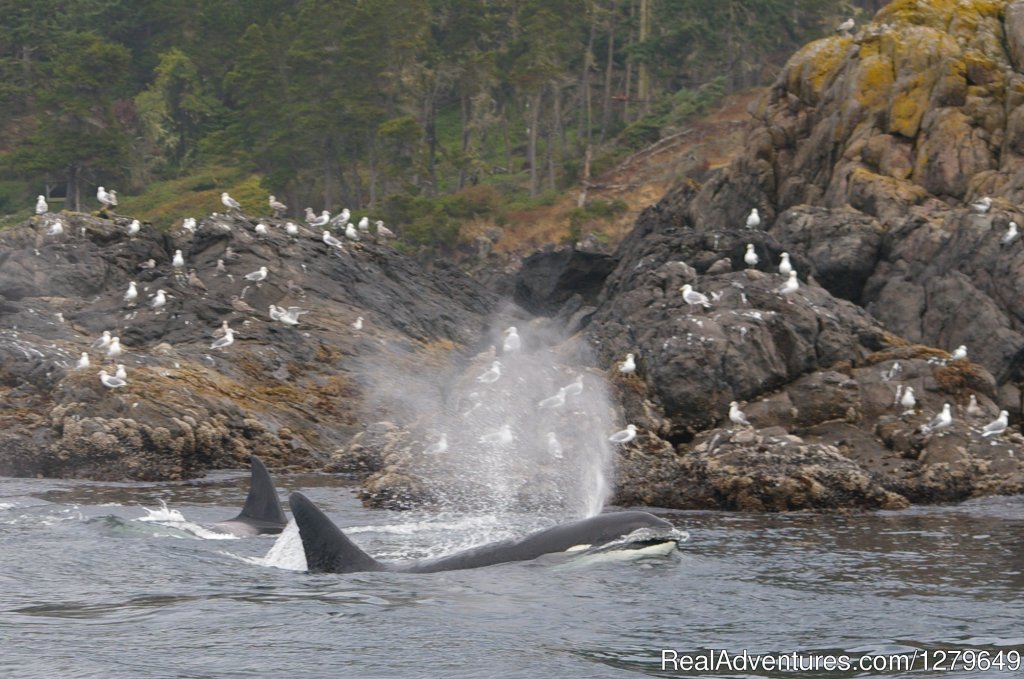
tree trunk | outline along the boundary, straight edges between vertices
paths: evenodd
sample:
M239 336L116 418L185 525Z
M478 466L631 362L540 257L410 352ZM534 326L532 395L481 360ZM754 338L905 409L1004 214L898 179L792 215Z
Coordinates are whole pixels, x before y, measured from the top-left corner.
M377 156L374 138L371 134L368 140L369 186L369 208L376 208L377 192L377 181L378 177L377 166Z
M471 127L472 105L472 100L464 90L460 97L461 123L462 127L461 134L461 150L462 154L461 165L459 170L458 187L460 189L464 188L467 178L467 173L465 164L469 149L471 136L470 131Z
M590 71L593 60L593 47L596 33L597 15L596 8L592 8L592 14L587 42L582 61L580 81L578 89L580 93L580 105L578 117L577 142L581 143L585 136L589 139L591 122L590 117Z
M435 97L431 96L426 109L425 131L427 139L428 149L428 179L429 185L427 194L430 196L435 196L437 187L436 176L436 157L437 147L436 124L436 104Z
M79 190L80 176L79 167L76 165L69 165L67 171L67 183L65 201L65 209L72 211L80 211Z
M538 191L537 144L543 89L541 87L532 98L530 106L527 155L530 168L529 183L529 192L531 197L537 197Z
M650 88L649 69L645 58L641 58L638 64L638 97L641 103L641 109L642 115L648 115L650 111ZM650 13L650 0L639 0L639 34L638 41L641 45L648 39L649 35Z
M612 84L614 68L615 22L613 18L609 28L608 42L606 58L602 107L602 117L599 144L603 144L605 140L611 120L611 106Z
M333 145L329 136L324 139L323 146L324 159L323 176L323 209L332 211L333 189L332 149Z
M590 180L590 174L592 155L592 148L588 143L585 153L581 181L581 190L577 199L577 207L582 208L586 205Z

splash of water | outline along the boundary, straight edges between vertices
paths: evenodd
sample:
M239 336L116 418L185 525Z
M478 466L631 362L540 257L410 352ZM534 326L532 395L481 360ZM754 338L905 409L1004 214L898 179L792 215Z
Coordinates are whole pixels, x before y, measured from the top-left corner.
M580 347L553 344L527 331L523 335L523 349L478 357L463 372L453 376L441 372L420 374L418 388L413 388L408 377L384 366L376 370L377 384L389 402L398 402L396 409L412 416L421 426L423 444L411 450L402 470L424 486L434 505L444 510L489 513L541 512L550 516L575 517L599 514L610 492L613 451L607 439L614 418L607 385L600 376L581 372L579 368L567 365L561 357L583 353ZM428 449L444 435L448 449L432 454ZM493 363L498 360L500 376L495 379Z
M169 508L164 500L160 500L161 508L156 510L143 507L147 515L136 519L141 522L149 522L176 529L201 539L220 540L227 540L238 539L237 536L223 532L210 530L198 524L188 521L179 510Z

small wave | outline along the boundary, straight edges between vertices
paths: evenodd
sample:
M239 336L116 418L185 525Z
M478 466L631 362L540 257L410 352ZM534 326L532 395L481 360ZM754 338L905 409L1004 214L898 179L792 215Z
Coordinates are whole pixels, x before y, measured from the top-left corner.
M248 557L228 554L244 562L256 565L296 571L307 571L307 565L300 535L296 522L292 520L287 525L268 552L264 557Z
M222 532L211 530L187 520L179 510L168 508L167 503L160 499L161 508L155 510L143 507L147 514L136 521L154 523L179 530L200 539L219 540L230 540L239 539L238 536Z

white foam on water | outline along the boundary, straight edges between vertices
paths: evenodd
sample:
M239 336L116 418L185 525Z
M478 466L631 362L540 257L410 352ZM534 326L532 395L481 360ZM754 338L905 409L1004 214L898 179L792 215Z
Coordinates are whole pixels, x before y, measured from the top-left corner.
M218 531L211 530L187 520L179 510L168 508L167 503L160 499L161 508L153 510L143 506L148 515L136 519L141 522L150 522L176 529L200 539L219 540L232 540L239 539L238 536Z
M293 519L287 525L268 552L264 557L248 557L232 555L247 563L262 566L272 567L286 570L301 571L307 570L307 565L297 524Z

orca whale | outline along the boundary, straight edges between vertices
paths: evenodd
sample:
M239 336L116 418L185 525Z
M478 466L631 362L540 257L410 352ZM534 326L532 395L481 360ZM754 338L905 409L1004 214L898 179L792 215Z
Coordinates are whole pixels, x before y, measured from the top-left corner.
M672 524L643 511L625 511L604 514L555 526L532 534L519 540L509 540L484 545L435 559L406 563L379 562L357 546L311 501L301 493L293 492L289 498L292 514L298 526L306 558L308 571L312 573L344 573L378 571L425 573L484 567L501 563L532 560L546 554L562 552L576 548L598 549L639 529L650 529L662 537L641 540L641 546L678 542Z
M244 505L239 515L231 519L214 524L218 529L242 537L281 533L288 522L272 480L265 466L259 458L254 455L250 457L251 465L251 480L250 489Z

